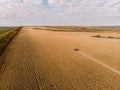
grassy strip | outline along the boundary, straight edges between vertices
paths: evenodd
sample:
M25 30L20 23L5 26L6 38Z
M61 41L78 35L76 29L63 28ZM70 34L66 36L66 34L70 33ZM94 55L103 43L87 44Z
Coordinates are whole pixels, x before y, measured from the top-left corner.
M5 32L0 35L0 56L4 51L5 49L14 37L17 33L18 34L22 27L19 27L19 28L11 30Z
M95 35L97 36L91 36L94 37L98 38L102 38L115 39L120 39L120 37L107 36Z

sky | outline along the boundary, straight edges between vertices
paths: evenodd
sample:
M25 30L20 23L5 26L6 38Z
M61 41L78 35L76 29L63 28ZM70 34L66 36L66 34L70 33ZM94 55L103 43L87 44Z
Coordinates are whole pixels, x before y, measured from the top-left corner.
M62 26L101 26L116 25L116 26L120 25L120 0L0 0L0 26L14 26L18 25L20 26L22 25L27 26L31 25L42 26L55 26L53 25Z

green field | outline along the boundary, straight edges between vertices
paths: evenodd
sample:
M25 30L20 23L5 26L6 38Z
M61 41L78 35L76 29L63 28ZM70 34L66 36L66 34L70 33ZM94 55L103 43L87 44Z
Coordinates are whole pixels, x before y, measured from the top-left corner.
M0 34L2 34L6 32L16 28L17 27L0 27Z

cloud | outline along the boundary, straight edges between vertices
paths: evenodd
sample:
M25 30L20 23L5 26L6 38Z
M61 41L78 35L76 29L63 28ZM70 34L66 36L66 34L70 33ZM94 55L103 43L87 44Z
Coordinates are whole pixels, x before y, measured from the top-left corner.
M118 0L1 0L0 3L0 12L3 12L1 13L0 13L0 17L23 17L38 14L36 15L41 14L44 12L49 13L51 12L54 13L61 11L62 14L68 13L69 14L76 13L80 15L86 15L84 16L91 15L99 15L97 16L101 15L102 16L103 14L107 16L112 15L118 15L120 12L119 13L120 7L120 1Z
M120 16L120 0L0 0L0 18L27 18L36 19L36 18L40 20L46 20L47 17L47 20L53 19L55 18L57 20L66 18L70 19L71 18L77 18L79 21L79 18L86 17L109 17L109 16L113 17Z

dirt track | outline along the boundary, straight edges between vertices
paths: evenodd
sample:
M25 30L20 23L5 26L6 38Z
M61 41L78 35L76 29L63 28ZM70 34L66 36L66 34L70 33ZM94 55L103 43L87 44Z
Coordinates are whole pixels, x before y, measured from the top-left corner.
M120 90L120 74L113 71L105 67L104 66L105 65L119 72L120 72L120 40L108 39L100 39L92 37L90 37L90 36L95 34L92 33L70 32L57 32L49 31L33 30L32 28L28 27L24 27L14 40L13 40L0 59L1 62L4 61L0 70L0 90ZM90 57L95 58L99 62L103 64L103 66L102 65L91 60L87 57L84 56L87 55ZM80 51L85 53L85 55L80 54L72 49L79 48Z

